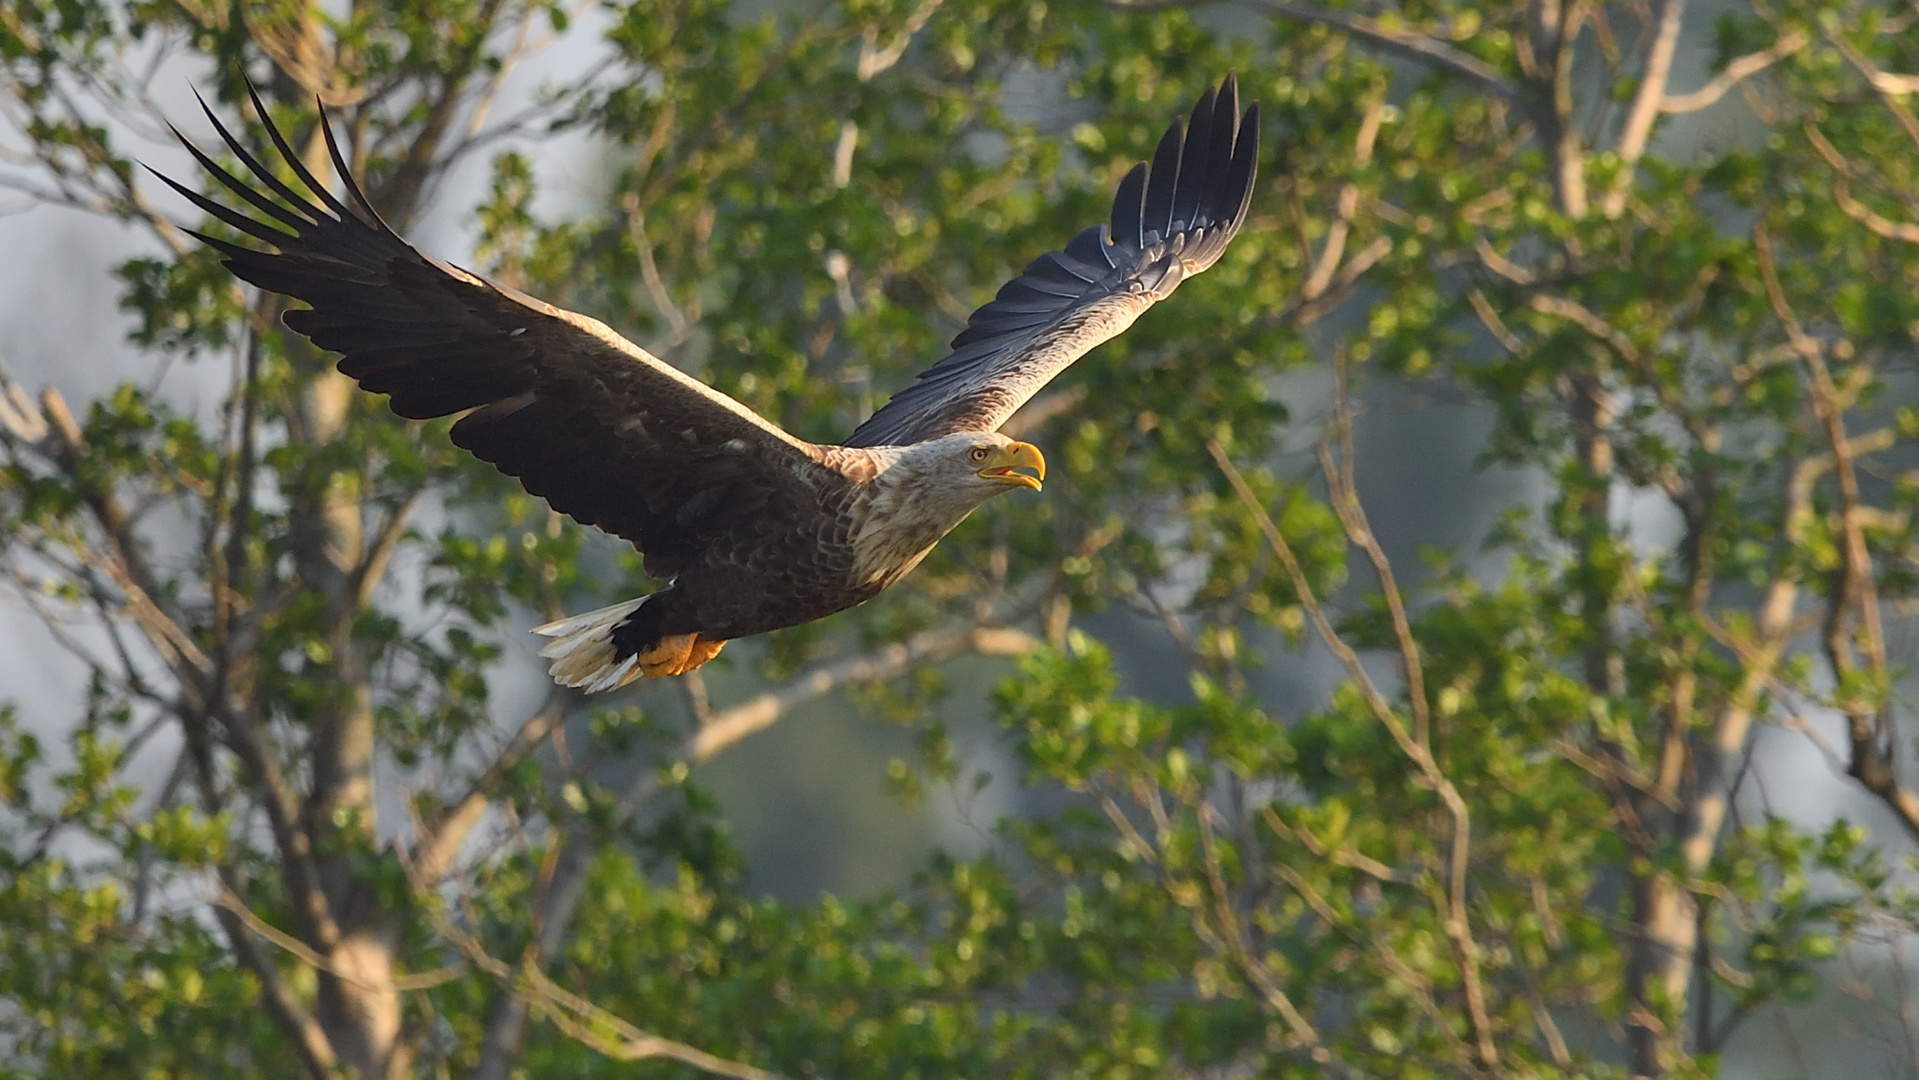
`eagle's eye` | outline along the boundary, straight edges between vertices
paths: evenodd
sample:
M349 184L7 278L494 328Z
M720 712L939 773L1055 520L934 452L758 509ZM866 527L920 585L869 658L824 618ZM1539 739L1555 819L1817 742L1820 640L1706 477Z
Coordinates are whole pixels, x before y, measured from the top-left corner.
M971 450L970 455L971 459L975 462L983 462L988 458L989 452L987 448L983 447L976 447Z

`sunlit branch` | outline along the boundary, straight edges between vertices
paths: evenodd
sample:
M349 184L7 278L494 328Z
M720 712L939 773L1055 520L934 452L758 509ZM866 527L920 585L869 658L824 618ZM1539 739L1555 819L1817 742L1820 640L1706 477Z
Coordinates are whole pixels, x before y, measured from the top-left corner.
M943 662L968 651L987 656L1018 657L1032 652L1038 642L1024 631L1006 627L976 626L923 632L904 642L895 642L872 653L817 668L775 690L718 713L689 740L677 758L692 767L710 760L741 740L772 725L794 707L845 687L893 680L920 664Z
M1542 12L1556 13L1557 21L1550 29L1551 78L1545 81L1551 100L1540 110L1542 130L1552 162L1553 181L1560 213L1571 219L1584 218L1588 209L1586 178L1586 149L1577 119L1574 79L1578 37L1586 19L1594 13L1594 6L1582 0L1566 0L1566 2L1539 6Z
M1524 89L1476 57L1425 34L1388 27L1377 20L1345 10L1332 9L1292 0L1248 0L1250 6L1286 18L1331 27L1387 53L1433 66L1466 79L1518 106L1530 110L1536 105ZM1117 7L1134 6L1122 0L1114 0Z
M443 913L437 900L429 899L420 906L435 930L475 967L495 980L505 992L527 1005L533 1006L565 1034L616 1061L636 1061L657 1058L675 1061L708 1074L742 1080L784 1080L779 1074L714 1055L690 1045L646 1032L608 1010L553 983L530 953L517 968L490 954L475 936L454 925ZM417 874L415 865L402 860L416 894L431 896L433 884Z
M1350 846L1330 847L1310 830L1302 825L1287 825L1270 805L1260 809L1260 817L1277 836L1298 842L1312 855L1365 874L1384 884L1406 885L1412 883L1410 876L1402 873Z
M1323 291L1310 297L1303 290L1270 319L1276 325L1301 327L1310 325L1336 308L1352 295L1362 276L1390 254L1394 245L1390 237L1377 236L1345 262L1331 277Z
M337 1059L330 1042L317 1020L288 985L277 968L256 947L243 921L226 908L216 908L214 912L238 958L260 985L263 1000L278 1025L288 1036L309 1080L334 1080L338 1076Z
M566 706L576 698L574 694L555 686L537 711L524 722L506 746L496 753L485 769L439 818L421 830L421 841L412 858L417 873L425 881L436 884L444 879L471 830L484 813L499 782L564 720Z
M1538 277L1531 271L1511 261L1494 249L1486 238L1482 236L1475 239L1474 248L1482 263L1488 270L1514 284L1522 286L1532 286Z
M1277 556L1322 641L1345 668L1373 714L1444 805L1453 821L1447 882L1447 909L1441 922L1456 948L1480 1067L1494 1068L1499 1058L1479 976L1478 948L1472 937L1466 902L1466 885L1471 835L1470 810L1454 784L1439 766L1429 747L1409 732L1403 719L1393 710L1355 652L1334 627L1290 545L1218 442L1209 438L1207 447ZM1329 483L1338 483L1337 471L1328 475Z
M1834 202L1843 213L1879 236L1906 243L1919 243L1919 225L1891 220L1866 207L1850 194L1847 179L1855 174L1855 168L1833 145L1817 125L1808 122L1801 127L1811 146L1837 174L1833 187Z
M464 974L465 966L453 966L436 971L395 977L386 985L375 985L364 980L358 974L330 961L294 936L271 925L251 910L230 887L221 883L215 905L235 916L249 931L266 940L304 964L371 991L396 990L402 992L417 992L443 985Z
M1483 290L1476 287L1469 290L1467 294L1469 303L1482 324L1509 354L1515 357L1524 356L1526 348L1525 343L1513 332L1493 306Z
M917 665L942 662L969 651L992 655L1018 656L1030 651L1038 643L1023 631L979 621L924 632L871 653L828 664L788 681L781 688L719 712L697 731L661 766L639 772L615 801L606 823L616 828L632 818L669 784L677 782L688 770L715 757L743 739L774 724L791 709L846 686L876 683L899 677ZM531 964L543 963L558 953L582 902L595 846L587 828L570 829L535 910L535 925L539 927ZM525 1026L524 1000L509 997L491 1014L476 1077L504 1076ZM1004 621L1016 622L1027 617L1053 584L1044 578L1037 585L1004 605Z
M1622 211L1637 165L1644 152L1661 109L1684 18L1687 0L1662 0L1656 18L1656 28L1638 75L1638 84L1631 107L1615 148L1620 160L1620 167L1602 204L1602 212L1608 217L1617 217Z
M1919 76L1897 75L1881 71L1847 41L1843 35L1828 31L1824 33L1825 39L1863 76L1879 95L1888 112L1892 114L1915 146L1919 148L1919 120L1902 99L1909 94L1919 90Z
M1301 302L1317 299L1329 289L1343 258L1346 241L1359 205L1360 191L1357 184L1349 181L1340 190L1337 205L1337 216L1329 226L1325 242L1311 273L1301 290ZM1362 117L1355 141L1353 161L1355 171L1364 170L1371 162L1378 133L1385 111L1384 95L1371 99Z
M1660 102L1659 112L1668 115L1681 115L1708 108L1741 83L1793 54L1810 42L1809 35L1795 28L1785 33L1770 47L1736 58L1699 89L1680 95L1666 95Z
M1893 812L1908 831L1919 837L1919 793L1900 783L1890 693L1891 674L1872 558L1861 514L1862 498L1856 464L1856 448L1845 427L1845 414L1871 379L1870 369L1861 363L1843 388L1834 380L1826 361L1826 349L1804 332L1778 280L1770 238L1763 222L1754 229L1754 243L1769 302L1807 368L1811 405L1827 439L1839 496L1840 576L1838 595L1829 598L1823 637L1824 650L1839 688L1837 706L1847 718L1852 745L1849 773ZM1854 637L1862 639L1866 687L1847 691L1859 669Z

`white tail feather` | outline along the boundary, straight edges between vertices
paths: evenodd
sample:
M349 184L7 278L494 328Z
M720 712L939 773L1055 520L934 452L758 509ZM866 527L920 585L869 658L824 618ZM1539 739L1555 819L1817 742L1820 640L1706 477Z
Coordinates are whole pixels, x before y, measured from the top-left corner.
M560 685L584 688L588 693L617 688L637 677L637 657L630 657L618 662L611 636L613 629L641 606L649 598L643 597L616 605L568 617L533 629L532 633L556 639L540 649L540 656L551 659L550 674Z

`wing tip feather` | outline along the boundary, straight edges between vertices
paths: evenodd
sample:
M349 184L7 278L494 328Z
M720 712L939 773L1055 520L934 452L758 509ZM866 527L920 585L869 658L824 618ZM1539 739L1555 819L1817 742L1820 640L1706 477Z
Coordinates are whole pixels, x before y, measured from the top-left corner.
M1175 117L1162 137L1151 162L1136 163L1115 189L1109 225L1080 231L1059 251L1040 256L976 311L952 341L952 350L861 423L842 445L861 447L902 444L965 429L954 424L987 420L993 428L1075 358L1120 331L1131 319L1089 335L1064 320L1075 310L1100 301L1107 273L1071 297L1056 293L1061 258L1112 272L1155 269L1162 275L1138 310L1171 292L1178 282L1210 267L1246 221L1257 172L1259 105L1255 102L1241 114L1237 74L1229 71L1217 86L1204 90L1187 118ZM1157 254L1151 266L1137 267L1149 245L1172 240L1178 251L1169 264ZM1043 353L1054 369L1022 379L1022 363ZM1021 381L1017 388L1001 385L1010 377ZM995 396L993 409L980 404ZM1060 302L1048 313L1048 299Z

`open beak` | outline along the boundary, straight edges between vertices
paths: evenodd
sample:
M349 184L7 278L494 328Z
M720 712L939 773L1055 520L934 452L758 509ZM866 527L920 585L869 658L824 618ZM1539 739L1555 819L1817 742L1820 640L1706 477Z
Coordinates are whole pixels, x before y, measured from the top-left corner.
M1037 447L1025 442L1014 442L1002 449L995 462L979 472L980 477L1015 485L1028 487L1036 491L1041 490L1046 470L1045 458ZM1032 469L1032 473L1016 471L1022 467Z

